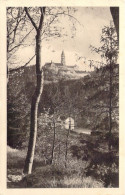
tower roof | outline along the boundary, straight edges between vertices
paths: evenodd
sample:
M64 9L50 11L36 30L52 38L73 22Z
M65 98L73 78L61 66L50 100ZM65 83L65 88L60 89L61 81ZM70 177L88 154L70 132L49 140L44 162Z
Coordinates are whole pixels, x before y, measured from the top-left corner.
M64 57L65 54L63 49L61 55L63 55Z
M65 57L64 50L62 50L61 57L61 64L63 65L67 64L65 62Z

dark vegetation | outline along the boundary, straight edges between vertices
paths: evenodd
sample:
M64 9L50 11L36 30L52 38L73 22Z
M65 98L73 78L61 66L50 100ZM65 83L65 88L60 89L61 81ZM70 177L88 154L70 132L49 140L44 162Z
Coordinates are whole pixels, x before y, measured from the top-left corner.
M86 178L90 177L86 186L92 186L92 180L101 181L101 185L105 187L118 187L118 167L119 163L118 156L119 145L118 132L118 73L119 68L116 64L112 66L113 73L112 74L112 95L113 109L112 126L112 135L109 134L109 109L107 105L109 105L109 66L106 66L95 71L89 75L81 79L75 80L60 80L55 83L52 82L44 85L43 92L39 107L38 130L38 134L36 148L36 155L39 157L41 166L38 166L39 163L34 163L33 168L35 170L34 175L37 171L37 178L33 176L36 180L32 181L32 175L28 177L27 183L24 182L27 187L49 187L49 184L37 183L38 174L42 178L44 173L49 169L52 176L53 172L56 168L54 179L51 175L49 182L52 183L50 187L84 187L83 183L75 184L74 185L64 183L65 175L67 176L67 183L70 183L73 174L74 172L74 181L79 174L80 181ZM34 65L14 72L10 76L8 86L8 145L12 147L25 150L27 148L29 133L29 125L31 99L35 86ZM75 126L85 128L92 129L92 136L82 134L78 135L71 132L68 141L68 156L66 164L68 168L65 169L65 157L67 133L63 126L63 122L70 114L75 120ZM55 133L54 150L52 154L52 151L54 131L53 132L54 124L56 124ZM8 169L13 172L13 162L10 169L10 162L8 161L9 164ZM108 149L109 141L109 137L111 144L111 150ZM56 180L55 184L52 180ZM22 163L21 166L23 168Z

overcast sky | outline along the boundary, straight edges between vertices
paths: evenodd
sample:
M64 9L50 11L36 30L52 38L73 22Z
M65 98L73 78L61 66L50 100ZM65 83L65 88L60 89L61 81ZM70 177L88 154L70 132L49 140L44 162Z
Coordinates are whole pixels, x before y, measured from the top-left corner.
M76 54L79 56L85 57L88 59L100 60L99 56L96 54L90 52L89 46L92 45L96 47L99 47L100 43L100 39L101 33L103 27L109 25L112 18L111 16L109 7L77 7L77 10L74 16L78 19L81 24L77 23L76 24L76 34L74 38L72 38L71 29L71 22L69 22L69 20L65 18L65 21L62 17L61 20L62 26L66 29L68 37L50 39L50 41L48 42L43 42L42 53L42 63L44 64L51 61L56 62L60 62L61 58L61 54L62 50L64 50L66 58L66 64L68 65L72 65L77 64L82 67L82 63L77 61ZM33 47L23 48L23 52L18 52L19 57L18 60L20 60L22 64L26 62L34 53L34 49ZM36 62L32 61L32 64Z

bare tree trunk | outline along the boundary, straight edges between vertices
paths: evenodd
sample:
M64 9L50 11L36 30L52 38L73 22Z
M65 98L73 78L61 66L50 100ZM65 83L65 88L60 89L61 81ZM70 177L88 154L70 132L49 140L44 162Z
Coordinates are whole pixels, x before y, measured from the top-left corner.
M69 127L67 135L66 143L66 147L65 158L65 169L67 166L67 162L68 148L68 142L70 133L71 125L71 121L69 121Z
M116 30L118 38L119 41L119 7L110 7L110 10L113 20Z
M43 90L43 80L44 82L43 74L43 70L41 68L41 35L40 31L37 32L36 41L36 69L37 83L35 91L32 98L31 109L31 116L30 133L30 137L29 142L27 155L24 168L24 174L31 174L32 170L33 163L34 157L35 147L36 143L37 131L37 123L38 111L38 107L40 100L41 95Z
M60 162L60 144L59 142L59 146L58 159L58 165Z
M109 102L109 151L111 151L111 143L112 129L112 63L111 65L112 61L111 59L110 62L110 90L109 95L110 95L109 99L110 97Z
M55 138L56 130L55 121L53 122L54 128L53 126L54 133L53 131L54 135L53 133L53 139L52 152L51 160L51 164L53 164L54 155L55 143Z
M112 140L112 83L113 69L113 59L111 54L110 58L110 62L109 67L110 68L109 72L110 76L108 77L110 77L109 81L110 79L109 86L109 97L110 95L109 100L109 153L111 151L112 147L111 138ZM110 40L110 48L112 52L112 40Z

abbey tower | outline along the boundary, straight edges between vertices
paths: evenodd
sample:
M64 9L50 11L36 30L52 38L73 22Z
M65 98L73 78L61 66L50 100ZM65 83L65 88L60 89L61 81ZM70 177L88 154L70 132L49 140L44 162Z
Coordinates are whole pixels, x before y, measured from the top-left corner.
M63 49L61 56L61 62L62 66L65 66L66 65L65 58L65 54Z

